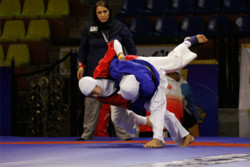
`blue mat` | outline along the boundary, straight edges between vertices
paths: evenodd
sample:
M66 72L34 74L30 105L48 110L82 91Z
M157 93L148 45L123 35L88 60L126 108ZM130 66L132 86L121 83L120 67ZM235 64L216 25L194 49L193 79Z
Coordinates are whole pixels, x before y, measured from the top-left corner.
M136 167L176 166L180 167L195 166L219 166L234 167L249 166L250 162L250 138L200 137L195 138L195 141L189 147L177 147L168 137L166 140L166 144L163 148L151 149L142 147L146 142L151 140L151 138L136 138L131 141L122 142L118 138L106 137L95 137L93 141L75 141L76 137L6 137L0 136L0 166L3 167L74 167Z

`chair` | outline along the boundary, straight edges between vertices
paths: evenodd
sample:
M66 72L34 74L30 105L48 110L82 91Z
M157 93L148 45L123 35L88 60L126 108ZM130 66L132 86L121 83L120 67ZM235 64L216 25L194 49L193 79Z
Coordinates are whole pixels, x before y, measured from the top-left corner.
M13 42L17 41L25 36L25 29L24 22L21 20L7 20L4 25L2 35L0 39L0 41L9 41Z
M194 0L172 0L172 4L169 9L169 14L180 15L188 14L189 13L193 13L194 11Z
M4 63L5 57L4 51L2 45L0 45L0 65L2 65Z
M223 0L222 6L221 13L232 14L243 12L246 10L246 1L244 0Z
M12 44L8 47L7 51L6 58L4 62L4 64L8 65L12 64L11 63L12 58L14 58L15 62L15 66L21 66L23 64L28 64L30 60L30 58L29 49L27 44Z
M9 19L14 18L16 16L20 15L21 9L21 5L19 0L2 0L0 4L0 18Z
M49 17L56 18L60 17L59 18L63 16L68 16L69 14L69 4L68 0L48 0L47 9L44 16L41 17Z
M195 10L195 13L202 14L209 14L216 13L220 11L220 1L218 0L197 0L197 6Z
M250 16L238 16L235 21L236 25L238 26L238 30L241 35L250 35Z
M157 36L169 36L167 37L173 36L177 36L178 32L178 23L175 17L159 17L157 21L156 22L155 28L154 31L154 35Z
M43 0L25 0L23 6L22 11L20 16L17 17L20 18L36 18L42 15L44 15L45 11L45 7L44 2Z
M204 34L205 26L203 18L199 16L186 16L183 20L181 24L181 26L180 30L179 35L186 37L186 36L190 36L198 34Z
M121 9L120 13L118 15L120 14L122 16L137 16L138 14L142 14L143 12L143 0L122 0Z
M32 20L30 21L28 26L27 35L23 38L20 40L25 41L41 41L45 39L49 39L50 37L50 27L48 21L49 20L43 19L38 19L36 20Z
M130 25L130 30L133 35L139 37L143 37L152 35L152 25L151 20L147 17L139 17L137 18L133 18Z
M167 0L147 0L146 3L146 7L144 13L144 15L154 16L158 16L164 14L166 14L168 12L169 4Z
M250 0L246 0L246 3L247 5L245 13L250 13Z
M214 37L219 34L223 35L227 35L229 33L230 19L228 16L211 16L208 22L207 30L206 35L209 37Z
M118 16L115 18L124 24L127 25L125 18L121 16Z

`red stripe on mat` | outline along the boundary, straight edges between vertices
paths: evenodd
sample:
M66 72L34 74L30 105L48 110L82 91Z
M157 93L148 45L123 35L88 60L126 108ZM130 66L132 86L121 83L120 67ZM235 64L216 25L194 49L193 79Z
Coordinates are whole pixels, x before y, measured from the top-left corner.
M0 144L88 144L109 143L142 143L146 143L149 141L34 141L30 142L0 142ZM229 147L250 147L250 144L234 143L228 143L210 142L194 142L189 145L191 146L212 146ZM175 144L175 142L167 141L166 144Z

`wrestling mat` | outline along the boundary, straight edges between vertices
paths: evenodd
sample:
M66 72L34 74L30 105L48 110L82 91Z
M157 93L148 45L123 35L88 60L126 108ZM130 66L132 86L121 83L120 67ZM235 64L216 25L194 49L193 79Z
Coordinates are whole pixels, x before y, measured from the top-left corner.
M166 138L166 145L162 148L143 148L143 145L147 142L151 140L151 138L135 138L130 141L119 141L119 139L115 137L96 137L91 141L75 141L78 137L16 137L0 136L0 166L3 167L250 167L250 138L226 137L196 137L194 142L187 147L177 147L170 138Z

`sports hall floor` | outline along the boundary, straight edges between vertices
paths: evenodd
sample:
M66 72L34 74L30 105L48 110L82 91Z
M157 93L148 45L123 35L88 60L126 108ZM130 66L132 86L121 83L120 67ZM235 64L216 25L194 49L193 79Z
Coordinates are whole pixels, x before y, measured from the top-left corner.
M77 137L14 137L0 136L0 167L204 167L250 167L250 138L226 137L196 137L194 142L187 147L182 148L176 146L170 138L166 138L166 145L162 148L155 149L143 148L143 145L152 138L135 138L131 141L120 141L115 137L95 137L93 141L75 141Z

